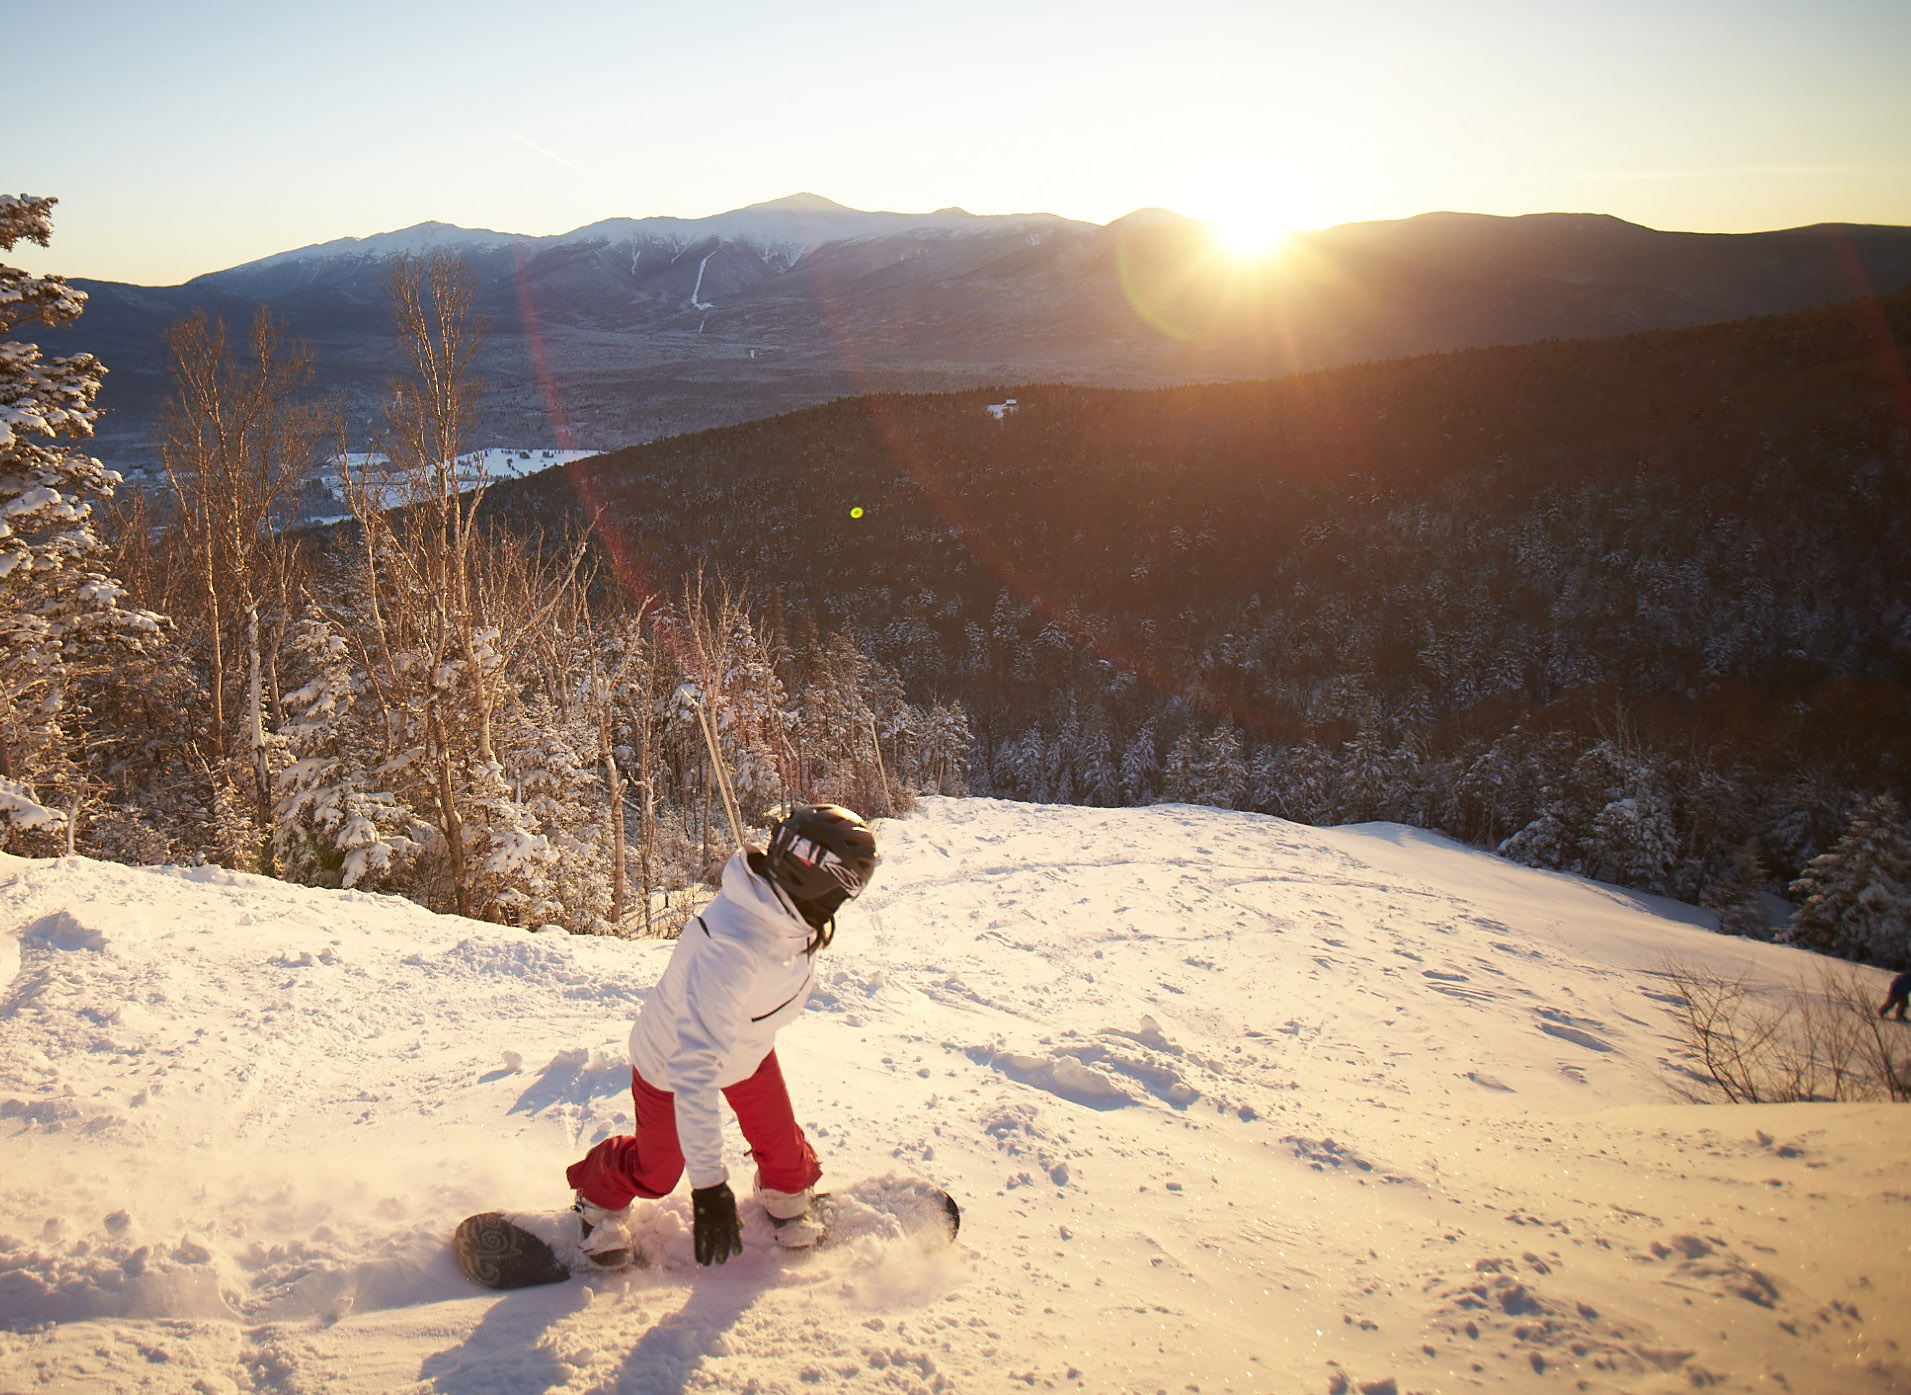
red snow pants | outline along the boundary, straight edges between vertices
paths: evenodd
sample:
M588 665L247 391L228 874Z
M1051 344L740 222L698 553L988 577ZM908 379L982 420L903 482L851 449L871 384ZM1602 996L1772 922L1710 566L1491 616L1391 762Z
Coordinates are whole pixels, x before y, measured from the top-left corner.
M683 1173L684 1163L674 1116L674 1095L653 1087L632 1069L632 1090L635 1108L634 1135L606 1138L566 1171L567 1180L590 1204L619 1210L636 1198L657 1198L671 1193ZM797 1120L773 1049L750 1078L722 1089L735 1113L765 1188L798 1193L813 1185L823 1171Z

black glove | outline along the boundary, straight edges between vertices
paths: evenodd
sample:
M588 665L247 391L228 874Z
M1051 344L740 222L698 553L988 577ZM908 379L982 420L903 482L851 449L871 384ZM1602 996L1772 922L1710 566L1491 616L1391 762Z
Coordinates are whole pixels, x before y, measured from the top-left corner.
M736 1200L727 1183L719 1183L709 1187L692 1189L694 1252L698 1265L723 1264L733 1255L740 1255L743 1249Z

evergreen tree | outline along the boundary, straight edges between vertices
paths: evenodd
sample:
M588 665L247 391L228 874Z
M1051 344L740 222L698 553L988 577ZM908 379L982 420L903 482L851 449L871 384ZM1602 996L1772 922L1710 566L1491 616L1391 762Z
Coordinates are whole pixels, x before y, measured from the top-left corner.
M1896 799L1887 794L1868 799L1853 810L1846 830L1832 850L1815 858L1789 890L1801 902L1782 938L1792 944L1895 969L1911 968L1911 834Z
M920 751L921 772L920 783L930 793L955 795L966 793L966 771L976 742L965 713L959 704L949 703L932 706L926 721Z
M1119 774L1122 800L1131 805L1144 805L1154 803L1159 795L1159 758L1154 725L1145 722L1124 749Z
M1753 841L1739 847L1725 872L1706 887L1699 904L1716 915L1719 933L1764 940L1772 937L1764 903L1767 875L1757 842Z
M703 629L709 647L719 650L702 664L719 675L711 700L714 720L742 818L751 824L761 823L771 809L788 798L783 768L787 763L793 716L767 644L740 603L725 595L720 604L718 616Z
M1172 803L1190 803L1199 801L1202 793L1201 780L1201 741L1192 728L1186 728L1177 738L1162 766L1161 790L1164 801Z
M1543 787L1540 811L1528 824L1500 845L1500 854L1520 863L1578 873L1592 878L1664 894L1678 894L1696 870L1687 864L1664 774L1657 760L1633 739L1622 721L1618 731L1581 754L1565 778Z
M1197 802L1220 808L1232 809L1244 807L1248 784L1248 771L1244 744L1240 731L1231 725L1220 725L1213 729L1204 743L1197 765L1196 776Z
M10 337L17 328L33 322L59 327L80 315L86 297L56 276L37 276L0 264L0 349L0 781L4 781L0 841L10 827L58 828L66 821L34 792L43 784L69 782L78 764L62 726L71 678L108 644L139 648L158 636L158 616L122 605L123 589L105 570L104 547L95 527L94 507L111 496L122 478L72 444L93 434L103 368L91 354L44 359L37 345ZM10 251L21 241L49 244L53 199L0 195L0 251Z
M412 865L431 841L432 830L394 790L410 757L387 763L380 760L381 722L360 700L364 686L344 638L318 608L310 606L288 635L285 672L300 685L282 699L284 718L278 733L288 759L277 775L273 835L274 862L280 876L309 885L369 890L408 889Z
M1405 805L1409 797L1409 783L1397 775L1393 756L1379 732L1364 730L1343 745L1339 762L1337 823L1353 823L1380 820L1412 821Z
M558 705L539 692L500 711L497 735L500 747L509 752L512 769L508 793L488 800L486 824L490 845L485 871L492 881L491 900L510 920L529 929L554 922L576 931L601 931L609 911L609 878L601 812L603 785L585 752L595 748L591 711L582 703Z
M1331 756L1326 749L1312 741L1301 741L1281 749L1269 757L1271 800L1264 807L1284 818L1297 822L1314 824L1331 823L1338 804L1336 793L1336 774Z
M1079 757L1078 778L1082 798L1091 805L1105 807L1119 805L1122 801L1122 780L1114 760L1107 720L1098 714L1087 727Z

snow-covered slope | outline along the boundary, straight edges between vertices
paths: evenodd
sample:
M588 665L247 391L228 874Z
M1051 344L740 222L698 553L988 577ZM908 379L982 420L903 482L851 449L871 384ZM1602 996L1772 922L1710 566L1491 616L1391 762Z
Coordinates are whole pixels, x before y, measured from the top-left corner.
M622 1038L670 946L515 933L370 896L303 891L241 874L0 860L0 1389L268 1391L1390 1391L1478 1389L1887 1391L1911 1385L1911 1188L1903 1181L1911 1112L1889 1106L1682 1105L1663 965L1668 954L1776 984L1796 976L1797 953L1712 936L1688 910L1517 867L1396 825L1324 830L1192 807L1112 811L929 799L917 816L880 825L886 865L819 965L820 992L779 1048L798 1106L832 1179L903 1170L940 1180L966 1202L961 1244L949 1253L860 1248L790 1260L754 1253L720 1271L662 1270L505 1296L472 1292L449 1265L444 1237L476 1208L563 1204L562 1166L629 1117Z

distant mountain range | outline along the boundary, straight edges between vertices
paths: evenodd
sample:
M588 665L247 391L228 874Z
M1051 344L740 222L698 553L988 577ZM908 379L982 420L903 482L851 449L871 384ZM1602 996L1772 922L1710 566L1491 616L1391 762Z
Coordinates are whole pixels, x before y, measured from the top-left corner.
M1833 225L1755 234L1663 233L1597 214L1545 214L1511 218L1444 213L1295 234L1270 257L1248 262L1221 251L1212 227L1164 210L1145 210L1103 226L1042 214L982 216L951 208L920 215L854 210L808 193L700 219L611 219L553 237L526 237L437 223L301 248L165 288L81 280L89 310L72 329L42 336L55 352L94 351L109 365L100 448L123 468L152 465L157 410L166 390L164 327L199 308L241 324L266 303L315 346L321 385L343 396L356 438L364 433L392 364L392 332L380 282L390 256L452 248L475 268L490 336L478 364L487 384L480 445L615 447L875 390L928 391L1040 381L1127 387L1279 376L1295 370L1496 344L1615 335L1718 322L1892 291L1911 283L1911 228Z

